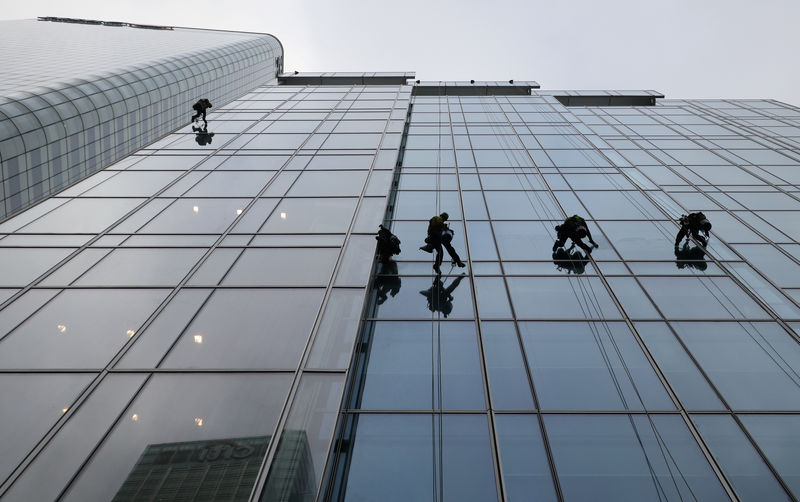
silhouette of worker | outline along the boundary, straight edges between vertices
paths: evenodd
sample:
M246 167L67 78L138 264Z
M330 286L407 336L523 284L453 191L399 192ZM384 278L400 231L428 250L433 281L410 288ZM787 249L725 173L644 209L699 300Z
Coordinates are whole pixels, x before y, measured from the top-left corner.
M676 237L675 244L675 248L677 249L682 239L686 237L688 243L689 235L704 247L706 247L710 230L712 226L705 216L702 212L697 212L686 215L682 215L678 221L681 227ZM702 232L705 237L701 236Z
M438 274L433 281L433 285L428 290L420 291L420 293L427 298L427 307L432 312L441 312L445 318L452 312L453 306L453 298L452 293L458 286L466 274L462 273L452 282L450 286L446 287Z
M429 225L427 230L426 245L419 248L429 253L436 251L435 261L433 267L437 275L441 275L441 267L443 251L442 247L444 246L451 258L453 264L459 267L466 267L451 244L454 233L446 222L449 217L448 213L444 212L439 215L432 217L429 221Z
M401 279L398 273L398 266L396 261L391 261L381 265L376 279L374 285L376 292L377 305L381 305L387 300L388 296L395 297L401 288Z
M560 271L566 270L568 274L571 273L578 275L585 273L585 268L590 259L578 251L567 250L562 247L560 247L552 253L553 262Z
M697 246L690 246L689 242L685 242L680 248L676 245L674 251L676 259L676 265L679 269L692 268L702 271L706 270L708 265L705 259L705 251L703 247Z
M203 98L197 101L192 107L196 112L191 119L191 123L195 123L201 115L205 125L207 128L206 111L212 107L212 105L208 99Z
M195 140L199 146L204 146L210 143L211 145L214 134L207 131L207 125L201 128L192 126L192 130L196 133Z
M382 264L387 264L393 261L392 256L401 253L400 245L401 241L389 230L382 225L379 225L379 230L376 236L377 244L377 253Z
M593 239L584 219L576 214L565 219L563 223L554 227L557 232L557 238L552 249L554 252L559 248L564 246L568 237L573 243L569 250L572 250L576 245L586 252L587 256L592 253L592 248L583 243L582 238L588 237L590 243L596 248L599 246Z

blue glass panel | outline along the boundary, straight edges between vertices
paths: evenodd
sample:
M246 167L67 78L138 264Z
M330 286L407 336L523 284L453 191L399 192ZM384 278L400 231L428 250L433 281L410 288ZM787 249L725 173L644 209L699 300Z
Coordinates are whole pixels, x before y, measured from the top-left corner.
M442 420L442 441L441 445L442 489L440 500L456 502L471 500L490 502L497 499L497 494L488 423L485 415L443 415Z
M485 319L494 318L511 318L512 316L508 300L505 284L502 277L482 277L474 279L479 314L481 318Z
M474 324L467 322L376 322L368 342L369 354L363 387L359 396L362 409L485 409L483 384L478 354L478 347Z
M620 319L621 315L601 281L594 277L509 277L507 280L513 305L517 318L567 319L605 318Z
M664 323L638 322L634 326L684 408L692 410L719 410L724 408L711 386L680 344L675 336Z
M790 500L786 493L730 415L693 415L692 418L703 438L742 502L752 501L757 502L766 500L773 501L786 501Z
M507 322L483 322L481 325L484 350L492 400L492 404L495 409L509 409L514 410L533 409L534 405L517 334L513 323Z
M740 419L759 447L784 481L788 486L795 498L800 497L800 415L739 415Z
M376 309L375 317L405 319L409 318L428 319L440 315L444 318L470 318L474 317L469 280L465 280L466 275L453 276L443 275L432 280L428 277L384 276L378 277L391 281L398 278L401 283L396 283L397 289L395 296L384 299ZM381 292L385 288L385 282L377 281L374 286ZM452 267L445 262L442 270L447 273ZM432 272L431 265L424 264L423 268Z
M646 416L604 415L545 415L544 420L561 488L565 501L598 501L633 502L662 500L673 501L697 500L708 501L729 501L728 497L680 416L662 415L652 416L652 423Z
M535 388L542 409L562 410L573 409L642 409L643 404L647 409L674 409L672 402L627 326L620 322L603 323L549 322L524 322L519 325Z
M434 462L433 417L426 415L360 415L357 419L357 425L349 467L344 500L348 502L377 501L389 502L434 501Z
M558 500L555 491L536 415L504 415L496 415L496 424L502 467L503 477L506 489L506 499L510 502L534 500L538 502L554 502Z
M800 348L793 338L775 323L743 323L721 322L716 323L676 322L673 327L724 398L733 409L748 410L800 410Z

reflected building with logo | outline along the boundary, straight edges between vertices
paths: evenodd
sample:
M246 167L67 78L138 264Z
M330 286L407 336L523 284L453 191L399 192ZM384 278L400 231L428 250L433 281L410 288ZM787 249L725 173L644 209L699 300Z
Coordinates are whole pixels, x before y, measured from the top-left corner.
M154 500L207 500L248 501L254 487L270 438L264 437L237 438L148 445L114 498L114 502ZM286 431L283 440L292 445L282 450L283 455L275 458L273 464L277 474L275 490L279 500L304 501L313 501L316 494L316 483L305 431Z
M166 490L214 489L255 501L597 500L748 501L800 499L800 224L800 108L771 100L674 100L653 91L579 91L543 89L534 81L475 82L417 81L414 73L281 73L282 49L274 37L258 35L271 49L254 57L268 72L226 98L213 97L206 131L188 121L196 95L174 98L182 118L143 143L39 194L43 200L0 220L0 497L4 500L122 500ZM466 267L445 260L436 275L432 255L423 251L430 218L447 211L453 246ZM558 247L557 226L574 214L582 217L598 248ZM708 242L677 240L682 215L701 211L712 225ZM401 251L385 264L377 262L375 233L381 223L399 238ZM80 30L122 30L162 37L180 31L89 24ZM32 156L0 140L2 173L20 173L6 159ZM22 127L3 111L1 131Z

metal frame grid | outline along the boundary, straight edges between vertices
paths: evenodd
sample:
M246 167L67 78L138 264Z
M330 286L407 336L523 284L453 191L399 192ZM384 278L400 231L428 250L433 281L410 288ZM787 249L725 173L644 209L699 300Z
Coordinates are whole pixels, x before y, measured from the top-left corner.
M251 498L316 488L322 479L315 467L326 458L366 288L374 246L373 234L385 205L411 89L399 86L344 87L271 86L259 88L209 115L209 131L216 131L211 145L198 146L188 126L0 225L0 252L3 256L0 353L0 385L15 386L18 378L73 382L72 389L33 392L21 412L46 417L21 429L18 440L5 449L10 457L0 490L3 500L112 498L145 445L249 437L290 438L269 443L254 485L247 488ZM72 450L68 464L43 483L41 474L62 458L63 447ZM97 313L96 330L81 321L93 319L93 308L106 309ZM126 463L109 476L103 467L117 462ZM32 350L46 355L42 358L23 356ZM293 484L291 476L302 476L305 482ZM355 308L351 322L341 318ZM50 325L53 318L72 319Z
M176 56L154 58L143 55L137 63L115 71L61 80L53 79L25 92L6 93L0 100L0 159L2 163L0 221L134 152L186 123L191 109L186 105L201 96L209 98L219 106L273 79L279 70L282 51L279 41L270 35L260 37L223 34L218 46L213 48L198 48ZM140 49L132 39L128 52L136 55ZM204 34L210 40L218 40L220 33ZM108 31L108 27L88 27L95 30ZM175 34L176 39L186 34L182 32Z
M466 297L446 316L434 310L426 317L423 298L371 296L356 351L336 448L331 455L325 500L426 498L444 500L462 495L463 485L485 496L478 488L494 486L499 501L539 496L542 500L582 500L575 475L603 480L601 464L579 466L560 436L547 429L581 416L585 427L600 427L604 416L627 416L641 453L635 460L607 457L595 462L634 462L652 481L650 488L631 484L637 474L610 469L604 486L590 496L619 500L758 500L768 486L772 497L797 500L789 432L768 437L756 424L768 416L787 427L798 420L798 304L792 294L797 282L796 227L771 223L771 214L800 213L796 172L800 157L795 140L800 110L774 102L662 102L652 107L562 107L551 93L526 97L415 97L387 220L406 246L398 261L397 283L416 291L419 279L432 277L427 256L415 257L414 238L421 240L429 215L449 211L462 257L469 265L469 290L461 286L451 295ZM552 405L554 393L576 392L575 383L561 387L540 370L549 366L538 352L555 357L565 376L594 364L580 359L593 343L608 345L600 365L616 384L620 401L599 408L577 404L564 408ZM600 247L582 275L564 277L536 242L549 236L542 229L575 212L585 216ZM627 248L636 237L671 252L679 214L703 209L717 224L705 259L707 268L675 268L676 258ZM680 457L686 445L664 437L659 416L677 418L717 491L704 492ZM443 367L455 345L442 346L442 325L463 333L479 363L470 370L461 358ZM516 393L526 392L500 369L521 371L533 401L526 408L495 404L509 384ZM447 443L442 417L484 416L489 429L454 434ZM642 373L629 367L631 350L639 351L668 399L656 407ZM787 260L781 273L737 248L739 243L767 245ZM682 291L663 291L679 287L703 289L702 302L719 303L713 315L693 311ZM559 325L593 336L568 346L578 360L554 347ZM406 395L424 388L412 378L431 380L431 402L401 398L394 405L380 396L396 396L404 384ZM499 418L535 417L539 432L499 430ZM447 393L480 395L484 405L462 408L443 405ZM581 454L591 459L602 454L601 439L574 430L572 440L589 442ZM702 348L696 338L716 326L729 330L732 342L719 338ZM499 344L491 326L512 325L517 348ZM692 385L709 389L705 399L692 395L678 366L686 363L694 375ZM483 455L494 467L494 475L477 470L459 457ZM391 417L431 416L427 434ZM539 296L522 294L514 282L528 279L546 290ZM512 450L512 444L537 435L541 452ZM574 315L559 305L565 299L555 290L570 282ZM728 363L732 354L747 361L729 370L714 363L714 350ZM701 205L698 198L673 197L675 189L691 194L720 194ZM429 466L421 453L397 446L429 442ZM747 480L731 457L747 458L754 465ZM654 325L664 328L670 351L649 333ZM620 347L624 334L607 326L625 326L635 349ZM539 232L527 239L508 229L516 224ZM429 351L409 356L412 345L419 350L428 324ZM410 337L409 323L419 325L420 338L403 345L402 336ZM785 380L780 391L768 384L770 371ZM428 468L434 476L415 485L411 478ZM376 267L372 282L376 291L387 277ZM747 334L755 345L745 349L735 329ZM757 394L776 394L770 405L758 404ZM530 337L535 330L553 330L552 339ZM739 396L731 386L733 381L753 387ZM359 436L360 417L371 417L364 437ZM488 441L488 451L468 442L478 437ZM775 193L783 207L765 210ZM737 193L750 191L757 195L737 203ZM610 308L600 305L597 294L608 296ZM653 235L641 235L645 225L657 228ZM731 422L724 442L717 433ZM390 363L392 357L400 358L408 369ZM772 361L764 374L761 356ZM626 234L618 229L626 225L637 227ZM427 353L437 354L424 369ZM520 491L520 486L537 487L539 491ZM604 440L625 442L620 434ZM481 381L468 378L476 370Z

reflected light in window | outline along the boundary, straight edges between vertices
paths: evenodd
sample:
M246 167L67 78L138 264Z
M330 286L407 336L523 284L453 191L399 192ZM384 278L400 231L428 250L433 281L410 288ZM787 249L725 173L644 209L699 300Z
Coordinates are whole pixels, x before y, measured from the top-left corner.
M242 209L237 209L236 212L237 215L241 215L243 211Z
M203 342L203 336L201 335L194 335L194 342L197 344L202 344Z
M64 333L66 330L67 329L65 325L58 325L57 328L60 333Z
M193 206L193 211L196 215L199 211L199 206L195 206L197 205Z
M130 329L126 331L126 334L130 337L132 337L135 333L135 331Z
M138 421L139 417L138 414L134 414L131 416L131 420L135 422Z
M62 414L67 412L69 408L63 408L62 410Z
M287 217L286 213L285 212L281 212L280 214L280 218L282 219L286 219Z
M197 427L202 427L203 425L203 419L201 418L195 417L194 420L195 424L196 422Z

